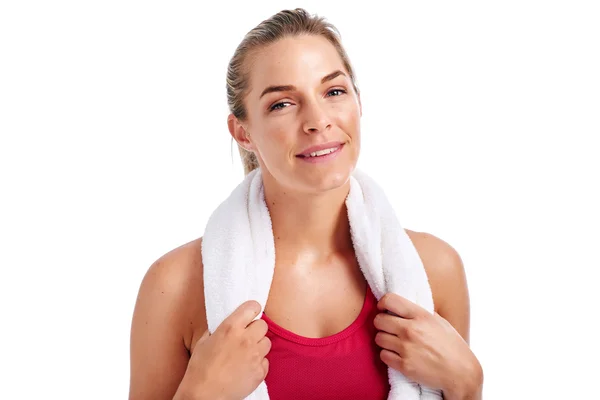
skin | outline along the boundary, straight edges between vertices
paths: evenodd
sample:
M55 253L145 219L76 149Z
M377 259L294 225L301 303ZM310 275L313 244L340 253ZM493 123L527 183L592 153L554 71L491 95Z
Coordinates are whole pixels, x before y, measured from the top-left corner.
M284 39L251 55L250 90L245 99L248 115L245 122L229 115L228 126L231 134L238 143L256 154L263 171L265 194L273 225L277 261L272 287L264 312L282 327L305 337L323 337L339 332L352 323L362 307L366 284L355 259L344 202L349 190L349 178L356 165L360 149L360 120L362 113L360 98L353 89L348 73L333 46L322 37L305 36ZM385 295L378 304L379 309L394 311L398 317L381 312L374 322L379 332L374 341L382 347L381 358L386 364L399 370L415 381L443 389L445 399L481 399L484 372L468 346L470 313L468 288L463 265L459 255L449 244L431 234L407 230L424 264L432 289L436 314L431 314L396 294ZM207 328L204 301L201 244L201 238L171 250L150 267L141 285L132 321L130 400L171 399L191 378L188 363ZM337 158L329 163L308 164L295 156L307 147L330 141L340 141L346 143ZM261 97L264 89L274 85L294 85L295 89L268 93ZM343 72L325 83L321 80L335 71Z

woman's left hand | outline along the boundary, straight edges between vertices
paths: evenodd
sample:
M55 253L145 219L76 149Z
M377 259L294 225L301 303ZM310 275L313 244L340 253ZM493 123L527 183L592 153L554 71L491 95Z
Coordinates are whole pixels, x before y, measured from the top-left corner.
M379 331L376 335L375 341L382 349L380 356L382 361L390 367L399 371L409 379L430 388L441 389L445 392L455 392L465 387L467 380L471 380L481 366L465 341L449 322L436 313L432 314L416 304L394 293L386 293L378 303L378 309L383 311L375 317L374 324ZM391 316L386 310L396 314Z

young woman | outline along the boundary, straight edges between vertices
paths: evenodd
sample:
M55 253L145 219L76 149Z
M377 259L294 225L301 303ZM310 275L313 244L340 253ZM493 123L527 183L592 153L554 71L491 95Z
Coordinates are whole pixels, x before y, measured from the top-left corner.
M431 234L407 231L424 264L433 291L435 315L397 295L390 293L377 302L358 266L353 249L344 201L349 192L349 181L360 152L360 122L362 107L354 73L336 29L322 18L311 16L301 9L281 11L249 32L232 56L227 75L227 94L231 113L228 118L229 131L238 144L246 173L258 167L262 168L265 196L272 221L277 257L274 279L262 318L252 321L260 312L260 305L252 300L241 305L212 335L208 335L204 301L201 238L176 248L157 260L149 269L141 285L132 322L130 399L243 399L265 379L271 399L387 399L388 387L388 366L429 387L442 389L446 399L481 399L484 372L469 346L469 297L463 265L455 249Z

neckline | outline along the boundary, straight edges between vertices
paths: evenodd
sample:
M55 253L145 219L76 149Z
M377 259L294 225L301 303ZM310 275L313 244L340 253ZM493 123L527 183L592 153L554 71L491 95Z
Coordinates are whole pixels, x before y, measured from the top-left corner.
M369 314L370 308L371 301L372 303L370 286L367 284L362 308L358 315L352 323L341 331L332 335L320 338L312 338L299 335L282 327L273 321L263 312L261 318L267 322L269 330L270 331L280 337L292 342L307 346L322 346L331 344L343 340L351 335L364 324Z

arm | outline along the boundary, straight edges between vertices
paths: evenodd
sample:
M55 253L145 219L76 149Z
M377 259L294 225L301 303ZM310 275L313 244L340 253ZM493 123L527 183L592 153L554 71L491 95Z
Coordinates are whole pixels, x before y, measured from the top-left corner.
M422 260L428 276L433 295L436 312L453 326L456 331L460 334L467 344L469 343L470 315L470 304L467 281L463 263L458 253L446 242L430 234L418 232L407 231L417 250ZM451 379L454 384L451 389L444 391L444 398L448 400L481 400L483 387L483 369L473 354L471 357L466 357L463 365L457 366L457 379Z
M203 329L197 326L204 323L204 303L199 241L191 242L164 255L151 266L144 277L139 290L132 320L130 342L130 379L129 400L160 400L173 399L187 368L194 328Z

